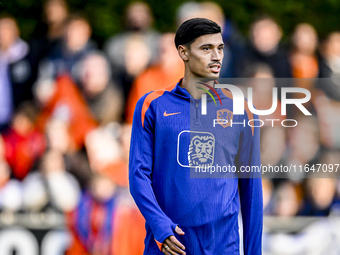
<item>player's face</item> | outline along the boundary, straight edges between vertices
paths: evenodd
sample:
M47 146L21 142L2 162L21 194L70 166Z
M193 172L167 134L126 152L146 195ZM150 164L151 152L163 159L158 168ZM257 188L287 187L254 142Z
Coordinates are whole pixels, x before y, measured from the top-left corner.
M209 34L198 37L190 46L190 49L187 49L187 67L191 74L192 78L218 78L219 76L223 58L223 51L224 45L221 33L215 34Z

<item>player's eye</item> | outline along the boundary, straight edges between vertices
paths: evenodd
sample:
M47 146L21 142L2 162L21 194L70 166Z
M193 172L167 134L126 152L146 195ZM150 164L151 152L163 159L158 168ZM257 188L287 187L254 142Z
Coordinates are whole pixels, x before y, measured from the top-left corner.
M205 47L201 48L205 51L207 51L211 49L208 47Z

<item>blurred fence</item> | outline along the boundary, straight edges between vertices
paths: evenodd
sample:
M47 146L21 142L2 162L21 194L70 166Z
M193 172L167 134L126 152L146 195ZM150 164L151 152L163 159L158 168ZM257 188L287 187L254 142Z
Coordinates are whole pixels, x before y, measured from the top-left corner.
M264 223L263 248L263 255L335 255L340 254L340 217L336 216L326 217L290 217L264 216ZM71 241L71 237L64 226L65 220L62 214L51 212L45 213L0 213L0 255L63 255Z
M68 233L65 228L65 220L62 214L53 212L35 213L14 213L4 212L0 214L0 254L5 255L59 255L64 254L71 241Z

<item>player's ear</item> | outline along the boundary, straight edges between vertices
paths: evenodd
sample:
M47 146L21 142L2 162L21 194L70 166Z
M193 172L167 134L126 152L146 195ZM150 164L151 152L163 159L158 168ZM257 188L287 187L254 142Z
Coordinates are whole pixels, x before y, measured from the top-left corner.
M188 59L188 48L186 46L180 45L178 47L178 53L180 57L183 61L187 61Z

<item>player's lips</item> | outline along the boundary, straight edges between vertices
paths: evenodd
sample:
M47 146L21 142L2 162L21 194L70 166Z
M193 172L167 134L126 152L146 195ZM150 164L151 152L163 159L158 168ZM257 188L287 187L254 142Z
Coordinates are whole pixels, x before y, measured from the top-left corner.
M214 65L210 65L209 68L212 72L217 73L221 72L220 71L221 65L219 64L212 64Z

